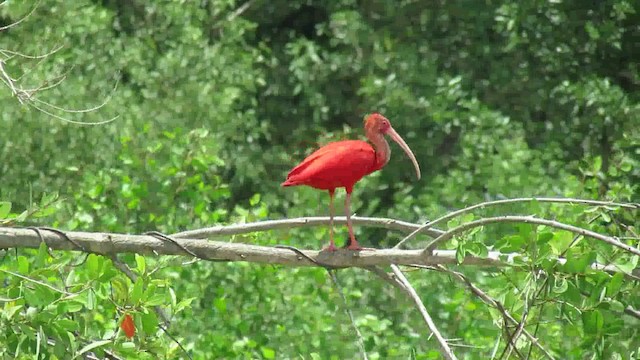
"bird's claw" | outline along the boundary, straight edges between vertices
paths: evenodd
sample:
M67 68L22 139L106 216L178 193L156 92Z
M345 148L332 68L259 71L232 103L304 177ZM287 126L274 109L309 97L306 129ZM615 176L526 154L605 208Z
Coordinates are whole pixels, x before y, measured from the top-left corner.
M323 251L334 252L338 250L338 248L334 245L336 244L331 243L331 244L323 249Z

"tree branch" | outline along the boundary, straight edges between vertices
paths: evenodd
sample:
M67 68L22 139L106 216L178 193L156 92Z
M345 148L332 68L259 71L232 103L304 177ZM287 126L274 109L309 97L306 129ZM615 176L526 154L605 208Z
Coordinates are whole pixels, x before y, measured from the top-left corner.
M392 264L391 269L398 280L404 287L407 294L414 302L425 322L434 336L435 336L440 347L443 355L447 360L456 360L457 358L450 348L445 338L441 334L429 314L422 301L412 286L397 265Z
M498 310L506 321L514 325L518 325L519 323L504 307L500 302L494 299L475 285L462 273L450 270L442 266L437 266L433 269L441 272L450 274L456 280L464 284L471 292L473 294L479 298L488 305ZM533 335L523 328L524 335L549 359L554 359L550 352L543 347Z
M73 250L101 254L111 257L119 253L136 253L140 254L196 256L200 259L215 261L244 261L257 263L301 267L321 266L335 268L362 267L377 273L383 270L372 268L380 265L384 266L390 264L427 266L441 264L457 265L456 250L435 250L431 255L421 250L379 249L371 251L366 250L358 252L343 250L332 253L314 250L297 250L299 253L286 248L270 247L250 244L215 241L204 241L200 239L188 239L172 237L174 241L165 241L156 236L107 233L71 232L53 231L48 228L20 228L0 227L0 248L38 248L43 241L51 250ZM527 261L527 257L519 253L504 253L497 251L489 251L486 257L467 255L461 265L497 267L512 266L517 258ZM261 223L269 223L273 226L280 227L284 221L268 221L255 223L221 227L226 231L233 228L244 233L249 229L259 228L263 231L270 230ZM631 273L623 272L614 265L606 265L595 263L590 266L593 270L614 273L620 272L632 279L640 278L640 269L635 269ZM556 258L559 265L566 263L566 258ZM209 232L203 230L193 230L194 234Z
M425 255L422 250L404 250L384 249L357 252L344 250L333 252L310 250L300 250L305 256L300 255L288 249L247 244L215 241L204 241L200 239L174 239L175 242L165 241L150 235L135 235L110 233L64 232L65 237L46 228L39 228L40 236L33 229L17 228L0 228L0 248L38 248L43 240L52 250L74 250L106 255L122 253L132 253L162 255L178 255L191 256L185 249L204 260L243 261L265 264L273 264L293 266L319 266L308 259L311 259L325 266L340 268L353 267L365 267L375 265L388 265L395 263L406 265L415 264L429 265L438 264L456 264L455 250L438 251L431 255ZM467 257L462 264L470 265L499 266L503 263L498 257L500 253L495 253L493 258Z
M540 219L530 216L500 216L496 217L485 218L466 223L449 230L432 241L428 244L424 251L428 253L432 251L440 244L452 238L456 235L472 228L494 223L507 222L527 223L547 226L572 232L581 235L593 238L602 241L636 255L640 256L640 250L617 240L616 238L604 235L585 229L551 220Z
M640 204L632 203L621 203L606 201L589 200L570 198L551 198L541 197L539 198L529 197L525 198L505 199L480 203L449 213L441 217L427 223L421 226L403 239L395 246L397 248L412 238L417 234L435 226L436 225L456 217L473 211L477 209L483 209L487 207L499 205L530 202L535 201L547 203L576 204L591 206L615 206L633 210L640 209Z
M300 218L277 220L271 220L251 223L212 227L181 232L170 235L175 238L183 238L200 239L218 236L238 235L255 232L302 227L329 225L329 217L304 217ZM363 217L353 216L351 219L353 224L357 225L384 228L404 232L410 232L419 229L421 225L394 219L386 218ZM436 229L427 229L423 232L433 238L443 235L444 231ZM346 216L336 216L334 220L335 225L346 225Z

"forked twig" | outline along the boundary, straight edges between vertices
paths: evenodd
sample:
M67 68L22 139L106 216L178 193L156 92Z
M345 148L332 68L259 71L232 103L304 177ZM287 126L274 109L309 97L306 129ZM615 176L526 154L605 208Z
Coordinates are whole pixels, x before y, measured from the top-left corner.
M32 15L38 7L40 3L41 0L38 0L29 13L28 13L24 16L18 20L8 25L4 26L0 26L0 31L6 30L10 28L14 27L18 25L24 21Z
M547 203L574 204L578 204L590 206L616 206L628 209L640 209L640 204L632 203L621 203L606 201L588 200L584 199L566 198L550 198L542 197L538 198L532 197L526 198L504 199L501 200L490 201L472 205L468 207L449 213L441 217L422 225L404 238L393 248L399 247L407 241L414 237L418 233L426 231L438 224L464 214L469 213L477 209L483 209L490 206L537 201Z
M433 268L428 269L434 269L452 275L454 279L462 283L476 296L488 305L497 309L509 323L517 326L520 322L515 319L504 307L500 302L494 299L475 285L462 273L447 269L445 266L437 265ZM553 355L541 345L537 339L533 335L523 328L522 332L529 340L533 344L549 359L554 359ZM421 266L417 266L415 267L425 268Z
M425 254L429 254L440 244L452 238L456 235L472 228L494 223L509 222L526 223L542 225L572 232L581 235L593 238L602 241L636 255L640 256L640 250L616 240L616 238L604 235L585 229L551 220L541 219L530 216L501 216L495 217L484 218L466 223L449 230L429 243L424 250Z

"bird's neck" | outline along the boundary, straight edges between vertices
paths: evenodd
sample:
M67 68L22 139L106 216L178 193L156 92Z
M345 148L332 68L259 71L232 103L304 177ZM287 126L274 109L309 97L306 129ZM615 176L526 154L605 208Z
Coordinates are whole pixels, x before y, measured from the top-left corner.
M366 133L368 140L372 143L375 150L375 158L374 171L380 169L385 166L388 162L390 158L390 148L388 143L382 134L378 133L379 132L373 133Z

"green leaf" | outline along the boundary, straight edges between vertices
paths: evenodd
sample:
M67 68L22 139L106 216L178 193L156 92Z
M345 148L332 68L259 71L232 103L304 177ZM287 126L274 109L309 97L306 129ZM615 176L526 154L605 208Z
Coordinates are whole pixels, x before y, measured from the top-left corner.
M142 276L141 276L136 279L136 280L130 294L131 303L136 304L141 300L143 293L143 288L144 286Z
M120 277L114 277L111 281L112 288L114 291L114 300L117 302L122 302L127 299L128 291L127 281Z
M249 202L250 204L250 206L254 206L258 204L260 202L261 196L258 192L251 197Z
M91 277L97 277L99 274L100 265L99 262L99 256L95 254L89 254L86 261L86 265L88 272Z
M276 356L275 350L267 347L261 347L262 356L266 359L275 359L275 354Z
M60 319L56 320L55 325L60 327L61 328L66 331L70 331L71 332L76 331L80 328L77 322L72 320L63 318L64 319Z
M83 354L88 352L92 350L106 345L112 343L112 341L110 340L101 340L90 343L77 352L75 356L74 355L74 359L82 355Z
M83 309L84 305L80 302L73 300L69 300L71 301L65 301L66 311L72 313L81 311Z
M155 334L158 328L158 319L156 314L154 311L150 311L147 313L143 313L141 316L142 325L144 332L150 335Z
M538 234L537 243L539 244L543 243L547 243L554 238L554 233L550 232L543 232Z
M631 272L638 267L638 263L640 262L640 257L633 255L627 254L622 256L621 257L621 258L615 262L616 267L621 271L624 272Z
M12 206L12 202L0 201L0 220L5 219L9 216Z
M549 242L552 248L555 255L560 255L564 251L565 251L573 239L573 234L568 232L561 231L554 234L554 236Z
M599 310L595 309L595 310L586 311L582 313L583 326L585 333L592 335L597 335L601 333L604 325L604 318L602 314Z
M540 216L542 213L542 208L539 201L538 200L534 198L529 202L529 206L528 210L530 214L536 215Z
M97 301L95 293L92 289L89 289L89 290L87 294L87 301L86 306L88 310L94 310L96 307Z
M149 298L144 303L148 306L156 306L165 304L169 302L166 295L165 294L159 293L155 293Z
M461 264L464 260L466 253L464 246L463 247L461 243L460 246L457 247L456 256L456 260L458 264Z
M475 218L474 214L472 213L465 213L467 214L463 214L460 218L460 223L462 224L470 222L474 220Z
M555 278L554 281L553 292L558 294L562 294L568 290L568 281L564 278Z
M504 252L513 252L517 251L522 250L525 243L525 241L522 236L518 235L510 235L504 237L496 242L496 248Z
M139 274L142 275L145 273L146 267L146 262L144 256L137 254L135 254L135 258L137 269Z
M214 300L214 307L219 311L223 313L226 312L227 307L226 303L226 299L223 297L219 297L215 299Z
M17 263L18 261L18 269L19 273L26 274L30 273L29 272L30 265L28 259L24 256L18 256Z
M589 269L591 264L595 258L595 253L591 252L580 254L580 249L572 248L567 251L566 258L567 260L564 266L565 271L572 273L585 273Z
M608 297L613 297L618 294L619 291L623 283L624 277L625 276L621 273L615 273L609 281L607 286L606 287L606 293Z
M593 167L594 172L597 172L601 170L602 164L602 158L599 156L597 156L594 158Z
M519 233L525 244L534 239L532 236L534 234L535 228L534 230L534 225L525 223L518 223L517 226Z

